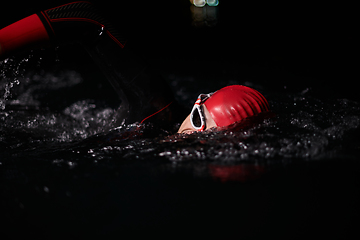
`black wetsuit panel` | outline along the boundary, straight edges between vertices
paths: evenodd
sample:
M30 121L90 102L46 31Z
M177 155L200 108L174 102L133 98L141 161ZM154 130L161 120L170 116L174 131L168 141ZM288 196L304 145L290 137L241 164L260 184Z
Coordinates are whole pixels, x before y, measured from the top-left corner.
M113 25L100 15L92 4L87 2L75 2L47 10L38 14L53 41L57 44L76 43L80 43L87 51L117 92L121 101L121 105L117 112L115 126L123 123L127 124L135 122L141 122L145 119L152 121L171 122L173 119L172 111L174 103L174 99L170 89L165 81L158 74L154 73L142 59L134 55L125 45L126 41Z

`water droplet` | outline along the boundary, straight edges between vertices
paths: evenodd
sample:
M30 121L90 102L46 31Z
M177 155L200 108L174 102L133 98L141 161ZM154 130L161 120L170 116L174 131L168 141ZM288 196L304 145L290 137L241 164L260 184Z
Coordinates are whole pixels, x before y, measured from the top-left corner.
M99 32L99 36L101 36L103 34L104 30L104 26L101 26L101 28Z

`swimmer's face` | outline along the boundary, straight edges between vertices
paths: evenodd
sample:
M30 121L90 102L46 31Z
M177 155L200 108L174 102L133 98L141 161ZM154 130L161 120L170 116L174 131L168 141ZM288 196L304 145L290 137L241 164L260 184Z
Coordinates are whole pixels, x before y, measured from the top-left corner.
M180 127L178 131L178 133L183 133L190 134L197 131L192 125L190 119L190 113L185 120L183 122ZM215 127L217 127L216 123L215 122L211 116L205 105L202 105L203 110L204 112L206 124L206 126L205 130Z

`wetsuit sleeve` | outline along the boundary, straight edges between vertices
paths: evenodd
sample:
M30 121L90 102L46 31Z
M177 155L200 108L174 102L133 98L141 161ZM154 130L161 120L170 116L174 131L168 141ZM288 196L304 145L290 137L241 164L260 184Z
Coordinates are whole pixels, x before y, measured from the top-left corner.
M48 45L50 43L63 45L77 43L84 47L106 77L118 94L121 102L121 105L117 113L115 125L147 121L153 121L168 122L173 120L173 111L174 99L168 86L164 80L158 75L152 71L146 63L132 53L126 46L126 42L118 30L111 25L112 24L100 15L95 7L90 2L75 2L46 10L19 21L1 30L0 31L0 57L11 54L15 51L32 47Z
M44 25L37 14L32 15L12 24L7 27L0 29L0 56L5 57L10 55L16 51L20 51L36 47L40 47L48 45L50 39Z

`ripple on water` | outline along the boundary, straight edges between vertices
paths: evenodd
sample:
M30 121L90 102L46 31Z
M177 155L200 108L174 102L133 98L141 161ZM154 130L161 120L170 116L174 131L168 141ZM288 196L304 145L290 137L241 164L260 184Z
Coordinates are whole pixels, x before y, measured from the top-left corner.
M9 60L2 62L2 69L0 83L3 90L0 97L2 105L0 115L1 145L15 149L28 147L34 148L40 142L45 145L50 142L69 143L77 143L70 148L79 148L84 153L82 157L100 161L106 159L149 159L158 158L173 162L201 161L230 162L267 162L290 159L317 159L335 156L339 150L343 151L346 146L343 141L350 131L360 128L360 105L356 102L344 99L323 100L312 97L310 88L298 93L283 95L268 92L271 108L277 116L257 123L242 129L236 126L230 129L221 131L211 131L189 135L173 134L151 125L136 125L122 126L108 130L107 125L111 120L114 110L93 99L81 99L71 102L62 111L53 111L49 109L42 109L38 92L76 86L82 82L82 77L74 70L61 70L61 72L23 73L19 70L26 61L16 62ZM191 98L180 89L175 94L177 98L188 102ZM178 87L179 81L175 79L173 85ZM60 150L68 151L67 146L63 148L59 145ZM10 74L9 70L14 68L18 69ZM194 81L188 78L188 85Z

